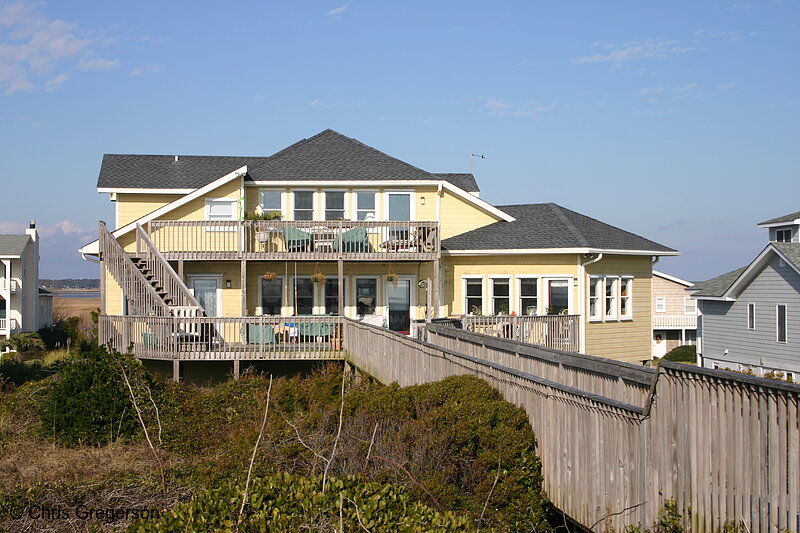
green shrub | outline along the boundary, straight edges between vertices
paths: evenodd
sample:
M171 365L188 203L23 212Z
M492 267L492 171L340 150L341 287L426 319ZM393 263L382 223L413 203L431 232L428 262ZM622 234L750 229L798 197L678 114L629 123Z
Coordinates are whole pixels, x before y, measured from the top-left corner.
M692 345L685 345L677 347L666 354L662 359L666 361L689 363L693 364L696 363L696 346Z
M174 531L215 531L219 530L268 531L338 531L341 523L344 531L358 531L437 532L475 530L470 518L449 512L440 512L413 499L404 488L390 484L367 482L355 476L329 479L326 491L322 491L320 476L305 478L284 473L253 480L248 492L248 501L240 527L236 528L244 488L230 483L218 488L201 491L193 496L190 501L177 505L157 518L136 520L127 531L138 533Z
M135 433L139 426L130 398L129 391L122 378L122 369L127 373L133 383L151 385L150 377L131 356L96 348L66 362L52 379L37 403L37 410L42 422L42 431L60 445L73 446L82 444L101 445L121 437L128 437Z
M0 361L0 388L7 389L11 385L12 387L21 385L28 381L39 379L45 376L41 362L36 360L21 362L9 358Z

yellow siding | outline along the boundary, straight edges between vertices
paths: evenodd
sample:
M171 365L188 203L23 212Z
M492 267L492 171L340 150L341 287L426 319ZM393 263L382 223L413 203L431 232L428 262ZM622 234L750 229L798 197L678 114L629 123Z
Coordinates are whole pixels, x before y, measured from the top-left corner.
M652 264L649 256L605 256L602 260L586 267L587 273L586 286L588 286L588 275L633 275L632 300L632 319L603 322L586 322L586 353L599 356L636 363L650 359L652 327L651 314L651 298ZM584 308L588 309L588 297Z
M120 286L112 276L106 271L105 282L105 293L104 293L106 309L106 314L111 315L123 315L123 303L122 290Z
M180 198L182 195L162 194L118 194L116 202L117 218L117 227L121 227L148 214L157 209Z
M473 205L445 190L441 199L441 204L440 219L441 223L442 239L444 239L479 228L498 221L499 219L480 210Z
M519 307L516 278L536 276L540 278L539 289L539 313L544 314L546 304L543 296L544 286L542 280L547 277L568 277L573 279L577 277L577 260L574 254L550 254L548 255L526 255L447 257L443 260L444 279L443 312L450 314L465 314L462 276L483 275L484 287L484 313L488 314L490 287L489 276L511 276L510 289L510 310L518 314L523 314ZM578 288L571 282L571 306L574 313L578 313Z

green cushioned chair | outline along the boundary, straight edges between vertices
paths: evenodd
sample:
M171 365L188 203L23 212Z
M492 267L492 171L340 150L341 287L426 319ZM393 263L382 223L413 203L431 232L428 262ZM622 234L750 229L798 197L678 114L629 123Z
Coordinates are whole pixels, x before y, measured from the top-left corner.
M311 234L291 226L286 226L283 230L283 236L286 248L289 251L302 251L311 249L313 244L313 239Z
M309 323L298 323L298 332L301 337L328 337L333 334L335 326L334 323L324 322L311 322Z
M155 334L151 332L142 332L142 341L145 349L154 349L157 345L157 338Z
M249 344L273 344L276 342L274 329L272 325L264 324L248 324L247 333L247 340Z
M364 227L356 227L341 233L341 244L343 252L369 252L370 245L367 234L367 229ZM333 251L339 251L339 239L334 239L333 246Z

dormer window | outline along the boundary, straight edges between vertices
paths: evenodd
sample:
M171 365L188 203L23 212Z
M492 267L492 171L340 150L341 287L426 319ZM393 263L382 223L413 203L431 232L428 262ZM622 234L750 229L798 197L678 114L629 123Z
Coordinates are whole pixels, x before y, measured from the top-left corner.
M791 242L792 238L792 231L790 227L785 229L777 229L775 233L775 242Z

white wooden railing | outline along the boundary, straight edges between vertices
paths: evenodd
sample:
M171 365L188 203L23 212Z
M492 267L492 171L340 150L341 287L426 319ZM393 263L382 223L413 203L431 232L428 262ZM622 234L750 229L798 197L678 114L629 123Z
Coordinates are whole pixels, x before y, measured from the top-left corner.
M19 286L18 280L11 278L0 277L0 291L7 291L14 292L18 290Z
M653 314L652 321L652 325L653 329L657 329L661 328L668 329L696 329L697 325L697 315L667 315Z

